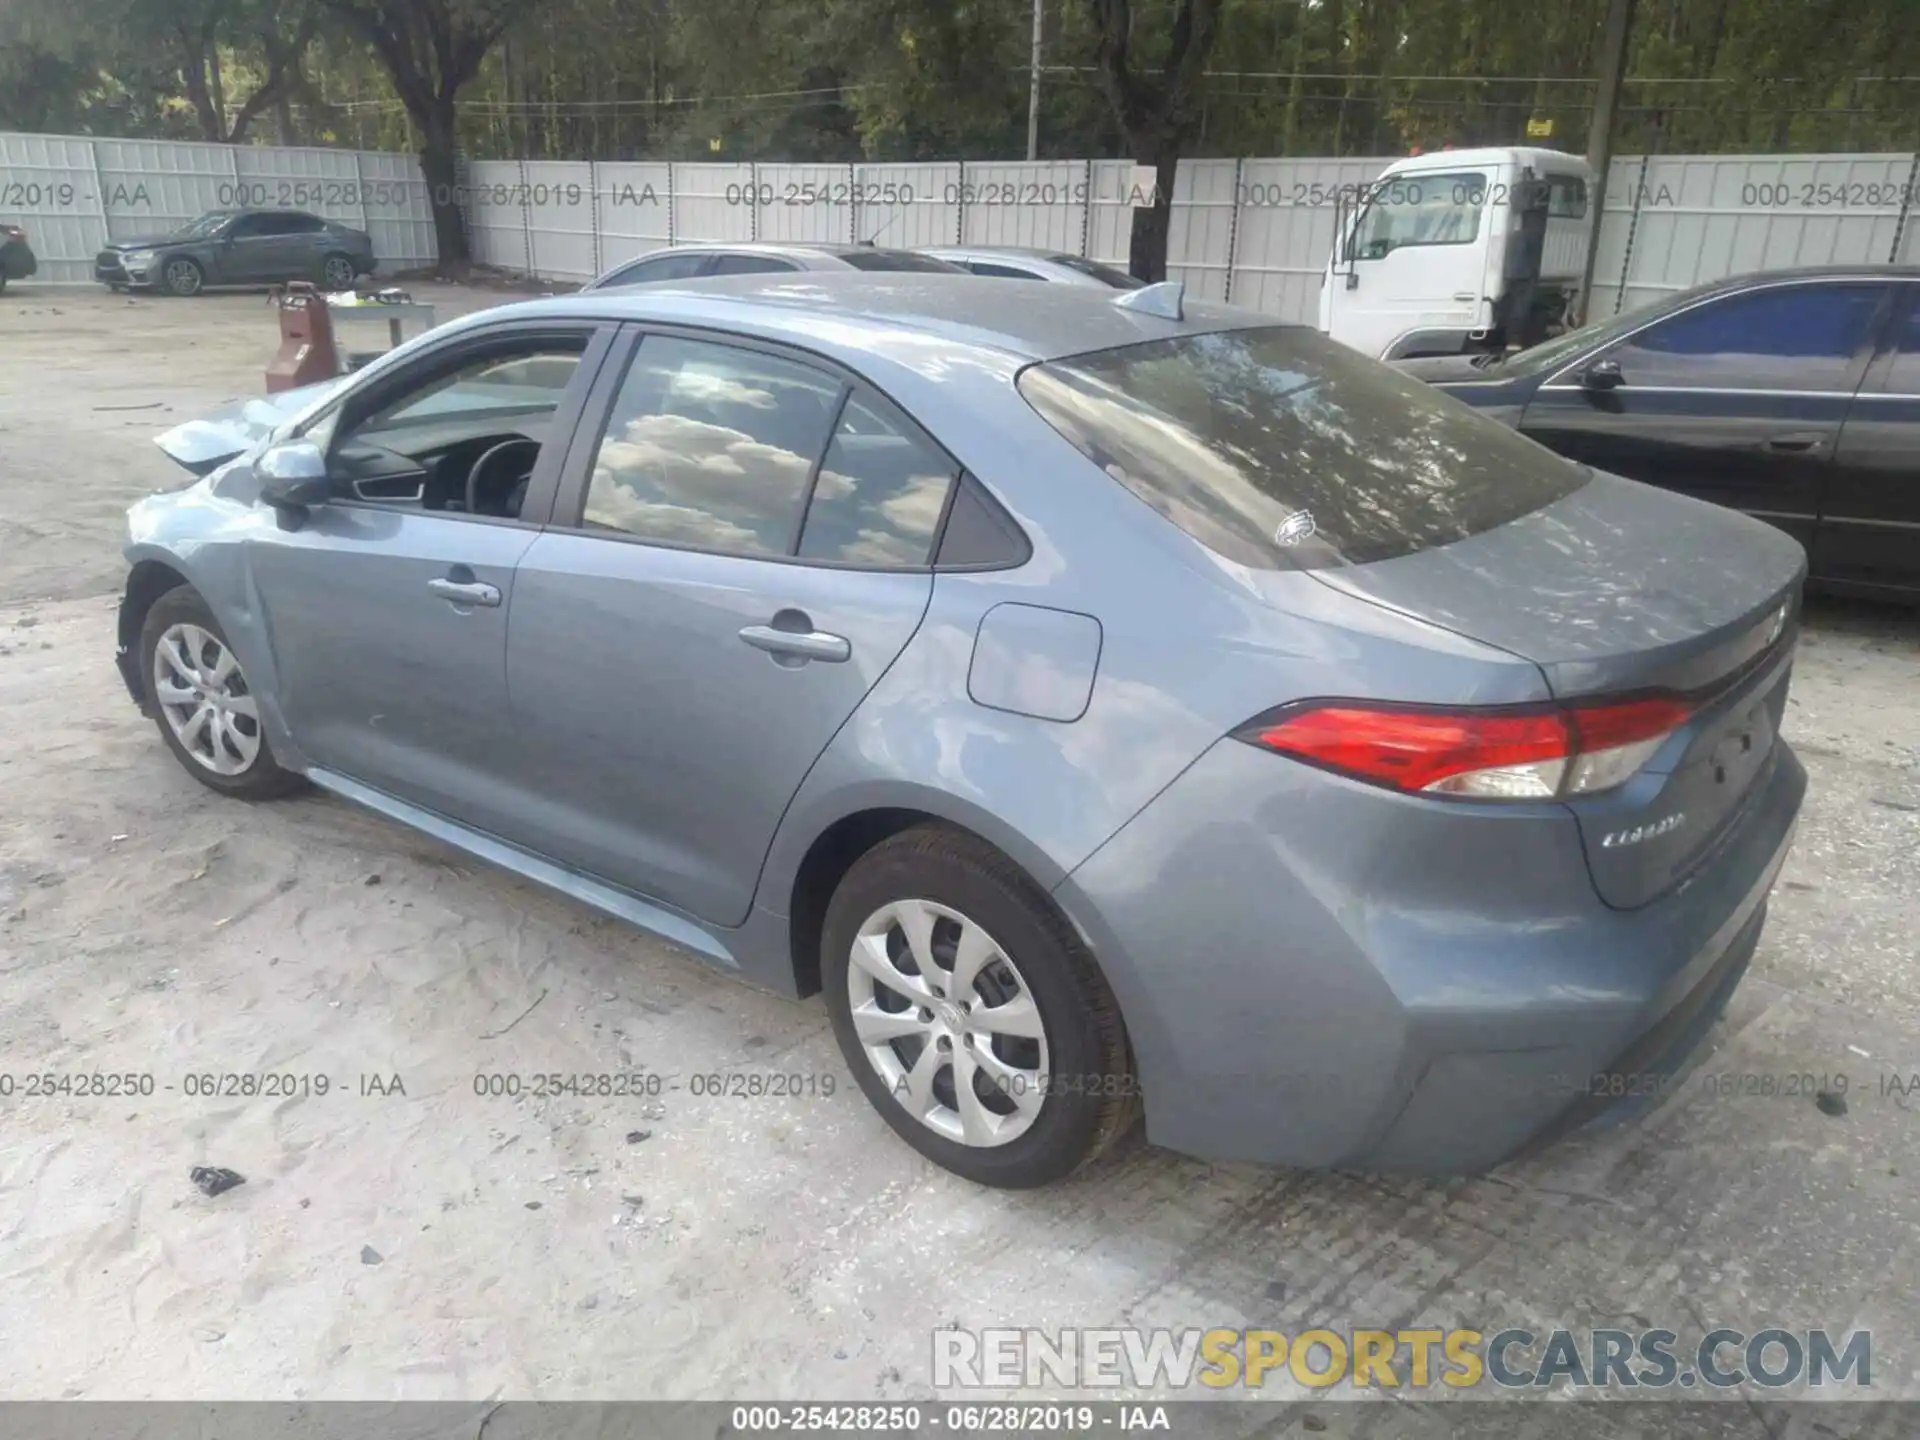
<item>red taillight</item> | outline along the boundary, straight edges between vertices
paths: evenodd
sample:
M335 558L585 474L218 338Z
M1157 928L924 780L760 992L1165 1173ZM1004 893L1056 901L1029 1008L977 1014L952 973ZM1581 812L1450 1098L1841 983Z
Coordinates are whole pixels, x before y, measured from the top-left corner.
M1301 760L1399 790L1488 799L1544 799L1605 789L1629 779L1692 711L1687 703L1670 697L1578 706L1484 709L1389 706L1347 700L1313 703L1264 717L1237 732L1241 739Z

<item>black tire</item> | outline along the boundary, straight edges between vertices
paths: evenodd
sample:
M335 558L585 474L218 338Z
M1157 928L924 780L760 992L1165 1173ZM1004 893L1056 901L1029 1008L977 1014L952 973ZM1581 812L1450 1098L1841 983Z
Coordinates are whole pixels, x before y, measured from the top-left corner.
M1058 1180L1089 1164L1129 1130L1139 1114L1131 1056L1117 1003L1092 957L1040 888L1004 855L976 837L940 824L901 832L868 851L847 872L829 904L822 931L822 980L831 1021L844 1058L868 1099L898 1134L923 1155L964 1178L995 1187L1032 1188ZM1016 966L1039 1011L1050 1053L1050 1083L1029 1129L1003 1145L973 1146L937 1133L905 1108L870 1060L854 1028L849 982L851 950L865 920L893 902L927 900L958 912L985 929Z
M3 269L0 269L0 293L4 293L9 282L9 278Z
M161 262L162 288L169 294L183 298L198 295L205 287L205 272L198 262L188 257L172 257ZM192 279L190 284L175 275L176 267L185 267L191 271Z
M352 290L358 277L358 271L352 258L342 252L333 252L323 258L320 271L320 280L322 287L330 291L343 291ZM328 273L344 266L345 280L337 283L336 276Z
M201 628L230 650L223 629L202 597L184 584L164 593L151 605L143 623L138 653L147 705L166 744L185 771L217 793L247 800L266 800L288 795L305 787L304 778L279 766L272 753L271 744L262 730L256 753L245 768L229 774L219 773L189 752L171 725L157 693L156 652L163 636L173 625L186 624Z

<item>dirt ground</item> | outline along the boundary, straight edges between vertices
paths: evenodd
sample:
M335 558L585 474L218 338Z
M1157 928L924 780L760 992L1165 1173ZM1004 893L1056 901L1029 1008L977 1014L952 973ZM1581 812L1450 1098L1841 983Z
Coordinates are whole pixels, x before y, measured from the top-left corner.
M172 473L151 435L256 386L274 345L274 316L257 293L177 302L23 286L0 298L0 1061L17 1088L0 1102L0 1398L926 1398L935 1326L1590 1327L1871 1329L1874 1398L1920 1397L1920 1129L1898 1081L1920 1067L1920 614L1816 604L1786 728L1813 776L1809 800L1755 965L1718 1033L1709 1071L1849 1077L1846 1113L1827 1115L1808 1096L1719 1096L1691 1087L1646 1119L1472 1181L1432 1182L1205 1165L1134 1144L1087 1175L1041 1194L996 1194L934 1170L891 1136L845 1075L819 1002L786 1003L729 983L640 934L335 800L313 796L254 808L215 797L184 774L128 700L111 663L123 507ZM807 1099L508 1099L476 1095L476 1074L641 1069L686 1075L776 1071L836 1077L835 1094ZM117 1099L23 1098L30 1071L151 1074L154 1093ZM329 1094L270 1099L195 1095L196 1076L265 1071L329 1077ZM246 1184L210 1200L188 1182L195 1165L232 1167ZM447 314L503 298L418 287ZM1318 1407L1336 1434L1362 1423L1335 1395ZM1725 1433L1769 1433L1736 1402Z

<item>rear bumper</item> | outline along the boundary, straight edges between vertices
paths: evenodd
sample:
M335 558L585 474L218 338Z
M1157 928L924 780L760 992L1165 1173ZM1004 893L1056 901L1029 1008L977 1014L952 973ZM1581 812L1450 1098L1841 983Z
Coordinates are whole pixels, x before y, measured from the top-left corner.
M1643 1108L1669 1092L1748 966L1805 789L1805 770L1779 741L1736 833L1676 892L1634 911L1611 910L1594 892L1573 816L1557 804L1479 809L1388 793L1223 740L1059 887L1056 896L1085 932L1115 988L1139 1062L1151 1141L1209 1158L1434 1174L1478 1173L1579 1127Z

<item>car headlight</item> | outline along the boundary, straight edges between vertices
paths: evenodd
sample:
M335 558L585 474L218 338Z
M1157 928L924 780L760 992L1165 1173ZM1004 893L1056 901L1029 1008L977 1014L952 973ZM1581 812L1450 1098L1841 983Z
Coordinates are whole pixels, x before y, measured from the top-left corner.
M155 251L149 249L125 252L122 257L123 266L138 265L149 265L155 257Z

